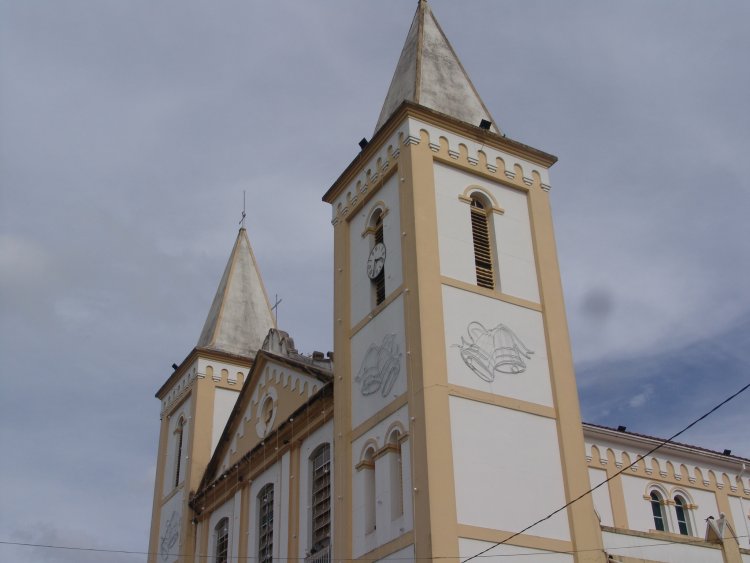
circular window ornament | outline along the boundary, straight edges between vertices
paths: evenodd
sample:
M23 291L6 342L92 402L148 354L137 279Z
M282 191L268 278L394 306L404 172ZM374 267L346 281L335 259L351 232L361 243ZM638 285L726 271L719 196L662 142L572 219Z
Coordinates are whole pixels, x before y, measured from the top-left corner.
M277 413L277 392L275 388L270 387L259 400L256 412L256 432L259 438L265 438L273 427Z

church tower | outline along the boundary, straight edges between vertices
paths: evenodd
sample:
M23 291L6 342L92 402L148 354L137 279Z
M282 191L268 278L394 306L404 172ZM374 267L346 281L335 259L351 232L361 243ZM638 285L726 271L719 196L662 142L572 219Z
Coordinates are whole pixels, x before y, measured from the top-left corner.
M588 496L520 534L513 535L581 495L589 488L578 400L549 202L549 168L557 161L554 156L507 138L489 113L426 2L420 0L372 139L322 198L332 206L334 231L335 485L334 559L460 559L494 547L488 554L550 554L554 561L605 561L600 528Z
M155 395L161 402L161 422L149 548L149 562L169 563L193 560L195 536L193 514L188 505L190 494L198 489L202 478L256 355L269 331L275 325L262 279L245 229L241 227L197 344Z

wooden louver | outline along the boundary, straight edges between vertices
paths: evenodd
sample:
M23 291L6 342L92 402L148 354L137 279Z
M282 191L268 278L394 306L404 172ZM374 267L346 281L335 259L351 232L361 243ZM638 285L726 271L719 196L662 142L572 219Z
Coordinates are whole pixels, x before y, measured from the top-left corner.
M487 214L481 201L472 198L471 207L471 217L475 264L477 285L491 289L495 288L491 247L490 240Z

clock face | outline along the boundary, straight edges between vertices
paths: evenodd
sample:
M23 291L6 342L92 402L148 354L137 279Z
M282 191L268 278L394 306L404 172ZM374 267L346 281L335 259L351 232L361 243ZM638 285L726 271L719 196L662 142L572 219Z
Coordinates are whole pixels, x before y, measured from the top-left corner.
M383 270L386 257L386 247L382 242L377 244L372 248L367 261L367 274L370 279L375 279Z

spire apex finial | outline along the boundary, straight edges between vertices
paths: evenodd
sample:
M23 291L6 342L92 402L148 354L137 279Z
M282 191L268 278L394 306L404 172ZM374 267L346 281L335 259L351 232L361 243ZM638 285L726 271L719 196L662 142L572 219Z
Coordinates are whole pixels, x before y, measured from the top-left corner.
M243 190L243 206L241 215L240 226L241 224L241 229L245 229L246 209L246 190Z

